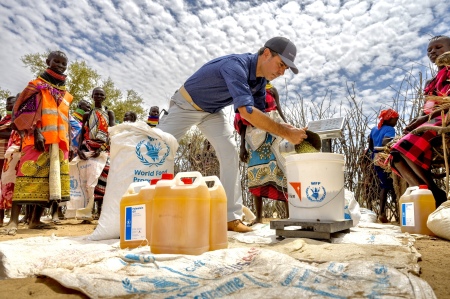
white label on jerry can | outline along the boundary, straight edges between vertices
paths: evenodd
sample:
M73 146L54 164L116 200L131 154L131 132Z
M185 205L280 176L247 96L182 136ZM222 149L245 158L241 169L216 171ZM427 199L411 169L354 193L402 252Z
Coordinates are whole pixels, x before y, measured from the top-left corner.
M408 203L402 203L401 208L402 213L401 226L410 226L414 227L415 225L414 202L410 202Z
M143 205L139 205L127 206L125 208L125 230L124 237L125 241L142 240L146 239L146 209L145 204L141 204Z

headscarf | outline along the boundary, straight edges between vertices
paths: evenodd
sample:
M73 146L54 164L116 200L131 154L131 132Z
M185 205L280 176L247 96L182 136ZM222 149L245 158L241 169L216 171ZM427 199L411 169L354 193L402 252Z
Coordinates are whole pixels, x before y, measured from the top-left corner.
M379 119L378 128L379 130L382 126L385 120L388 120L394 118L398 118L399 116L399 115L395 110L391 109L386 109L388 110L383 110L380 112Z

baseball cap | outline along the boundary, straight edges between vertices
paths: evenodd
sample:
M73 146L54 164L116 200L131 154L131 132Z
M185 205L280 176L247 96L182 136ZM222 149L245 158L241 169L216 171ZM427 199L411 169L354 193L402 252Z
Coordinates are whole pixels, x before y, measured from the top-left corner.
M285 64L291 69L294 74L298 74L298 70L294 63L294 60L296 56L296 46L288 39L284 37L275 37L270 39L265 43L264 47L268 48L277 53Z

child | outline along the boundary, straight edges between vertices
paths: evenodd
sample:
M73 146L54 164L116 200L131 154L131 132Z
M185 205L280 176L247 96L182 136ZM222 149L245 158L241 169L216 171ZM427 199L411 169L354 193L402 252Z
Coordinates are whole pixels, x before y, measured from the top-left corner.
M46 63L48 67L37 79L30 82L17 99L13 112L14 125L23 137L21 147L21 157L18 165L16 182L14 187L13 204L10 222L0 233L13 235L17 232L20 204L36 204L35 210L29 224L29 229L55 228L40 221L44 207L49 207L55 202L66 201L70 200L70 189L68 161L69 149L69 107L73 97L65 89L66 71L68 60L66 54L60 51L53 51L47 56ZM58 217L56 212L52 218Z
M137 118L137 116L135 112L131 111L127 111L124 115L123 122L136 122Z
M277 165L275 156L270 150L270 146L273 141L273 135L266 133L266 141L255 151L247 150L245 144L246 124L250 125L242 119L239 114L235 114L235 127L241 137L240 158L241 162L248 162L248 188L253 197L256 213L256 218L253 223L262 223L262 197L283 201L285 205L286 212L288 213L287 188L285 176L282 171ZM284 116L280 108L278 92L269 82L266 86L266 107L265 112L277 110L284 121ZM263 172L269 168L270 173L259 177L258 173Z
M373 152L371 159L375 161L377 151L373 148L383 146L395 136L395 127L398 121L399 115L395 110L391 109L381 110L379 117L380 121L376 127L372 128L369 138L369 150ZM393 201L396 200L395 192L393 188L393 181L389 174L382 168L375 164L375 170L379 179L381 191L379 196L380 204L380 213L378 218L380 222L385 223L389 222L385 210L387 200L387 196L390 190Z
M154 127L159 124L159 107L157 106L153 106L152 108L151 106L149 113L147 123L150 127Z
M400 139L392 148L389 158L391 165L391 169L396 173L404 178L410 186L427 185L432 192L436 202L436 208L447 200L445 192L437 186L432 177L430 169L432 156L431 140L438 135L435 131L429 130L417 135L409 133L412 130L421 126L442 126L442 120L439 111L433 112L432 108L438 103L429 99L424 105L423 115L412 121L403 131L407 134ZM443 65L438 65L438 72L434 78L428 82L424 90L424 95L445 96L450 96L450 67ZM435 36L430 41L427 50L428 56L431 62L435 63L438 57L444 53L450 51L450 38L446 36ZM446 108L445 112L449 111ZM431 114L431 121L429 119Z

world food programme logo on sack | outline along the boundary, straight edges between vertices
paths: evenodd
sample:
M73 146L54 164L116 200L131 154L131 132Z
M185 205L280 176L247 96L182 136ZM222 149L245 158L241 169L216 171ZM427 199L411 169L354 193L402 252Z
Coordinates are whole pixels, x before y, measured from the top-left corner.
M153 166L159 166L163 165L166 159L170 152L170 149L168 145L165 141L149 137L148 136L148 140L143 140L138 143L136 147L136 154L138 158L144 165L152 167Z
M73 190L78 188L78 182L75 178L71 177L70 182L70 189Z
M309 201L316 202L320 202L324 200L326 196L326 191L324 187L322 186L320 186L320 182L311 182L311 185L307 187L305 192L307 197Z

